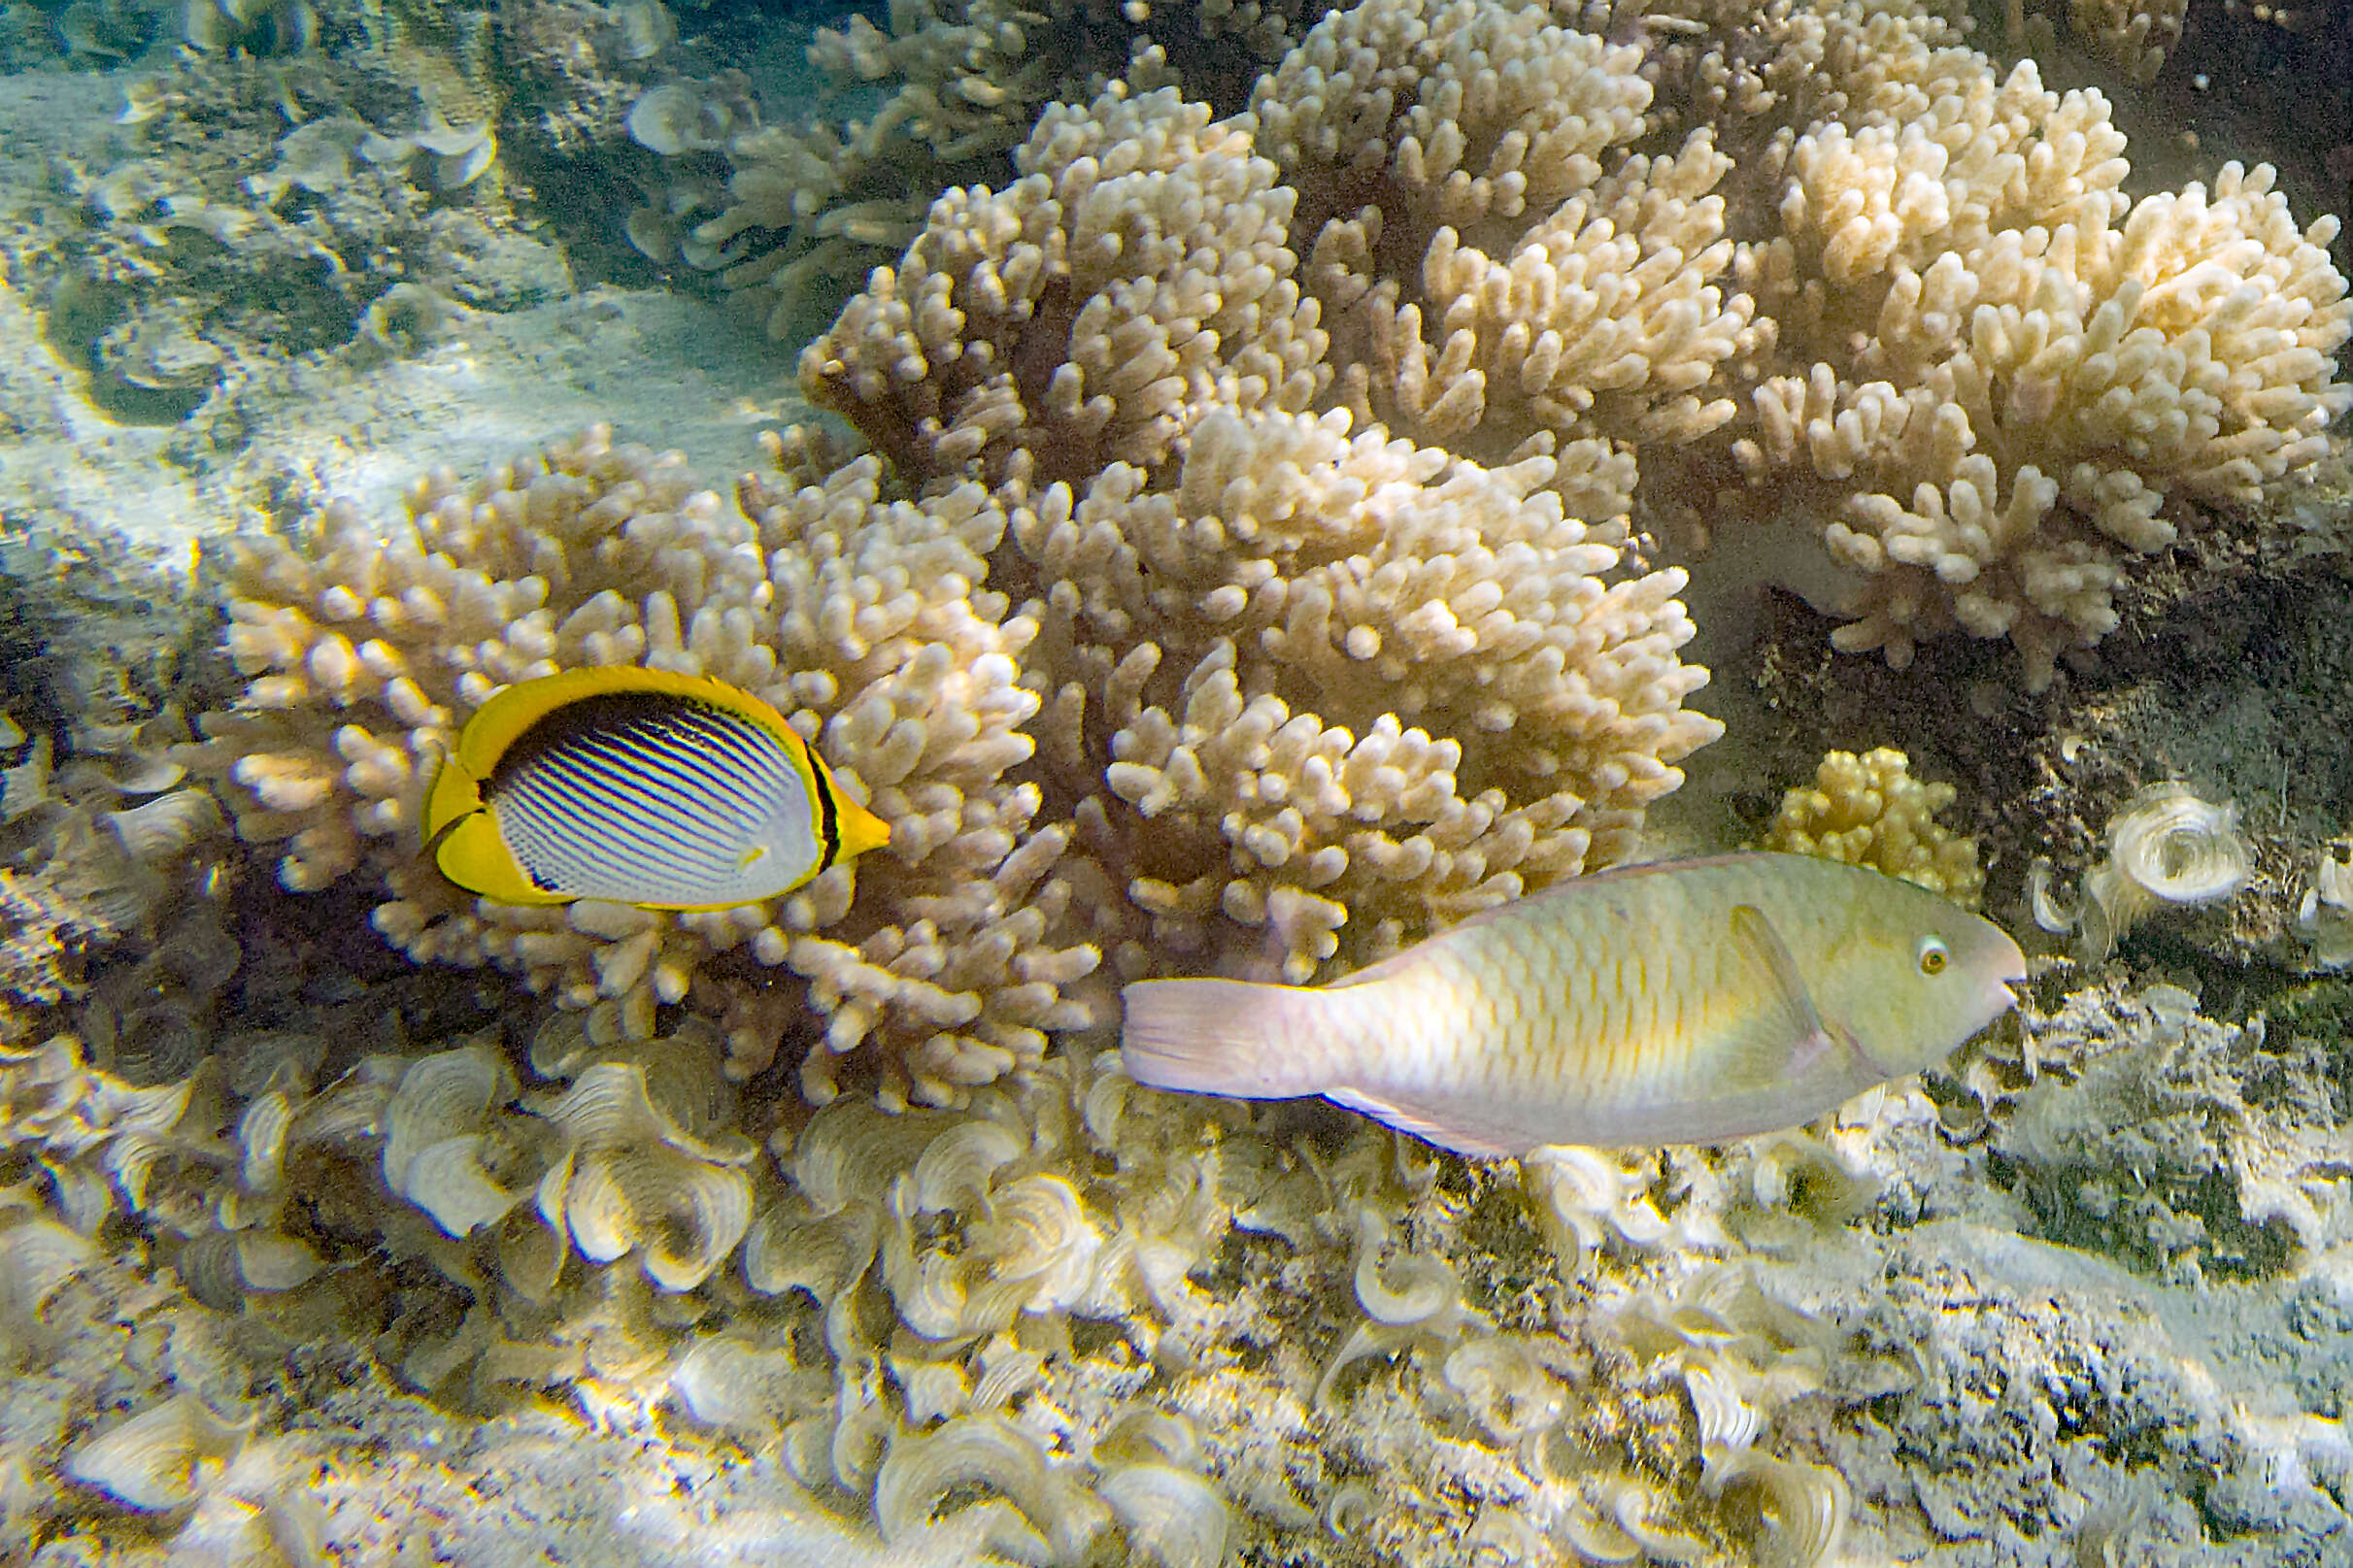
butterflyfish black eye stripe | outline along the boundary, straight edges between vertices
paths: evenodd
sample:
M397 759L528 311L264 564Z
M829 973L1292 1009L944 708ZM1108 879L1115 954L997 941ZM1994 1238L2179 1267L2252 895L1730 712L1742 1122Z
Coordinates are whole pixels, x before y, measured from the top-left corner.
M889 841L889 826L844 794L824 762L775 709L755 695L708 678L626 667L573 671L510 686L494 694L468 721L429 786L423 823L426 851L450 880L487 899L528 904L605 898L658 909L716 909L769 899Z

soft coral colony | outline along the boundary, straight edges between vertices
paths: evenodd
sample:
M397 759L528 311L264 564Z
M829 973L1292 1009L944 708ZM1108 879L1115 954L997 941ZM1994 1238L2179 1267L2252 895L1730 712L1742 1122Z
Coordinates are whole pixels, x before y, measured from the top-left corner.
M1187 1313L1186 1273L1262 1185L1239 1113L1190 1110L1172 1144L1232 1136L1188 1186L1159 1187L1114 1129L1176 1114L1050 1047L1108 1018L1121 982L1172 972L1314 978L1378 957L1469 913L1625 855L1684 757L1712 738L1670 549L1770 540L1776 577L1807 583L1846 619L1840 642L1895 659L1948 632L2011 640L2031 685L2108 632L2133 559L2168 544L2193 500L2242 501L2311 458L2347 397L2333 357L2353 328L2328 219L2299 230L2264 168L2134 202L2106 103L1966 50L1956 16L1926 7L1680 5L1650 13L1648 45L1614 44L1534 6L1368 0L1319 21L1231 119L1142 80L1043 114L1005 189L956 188L802 358L802 384L863 447L794 431L726 498L662 457L591 433L473 482L433 474L391 522L332 506L293 535L240 538L228 550L229 650L249 683L234 708L207 716L197 760L297 892L362 876L382 885L374 926L420 962L507 968L579 1017L541 1072L577 1081L547 1112L538 1209L562 1251L606 1263L635 1245L584 1192L654 1215L696 1192L692 1247L640 1259L660 1290L695 1288L742 1242L752 1287L845 1301L872 1277L915 1327L885 1351L848 1307L828 1308L829 1373L727 1339L698 1351L683 1397L730 1412L763 1377L823 1417L819 1469L891 1516L985 1478L1043 1531L1079 1529L1006 1399L1062 1363L1031 1319ZM417 851L424 778L476 708L508 684L604 663L714 675L774 704L892 831L890 847L768 904L702 913L492 904L454 889ZM716 1086L662 1105L663 1043L685 1036L740 1084L792 1051L818 1121L778 1139L794 1191L775 1194ZM1446 1279L1419 1315L1391 1309L1381 1220L1340 1212L1380 1347L1447 1346L1488 1324ZM518 1224L517 1192L475 1162L475 1129L441 1178L386 1151L386 1181L452 1236ZM1741 1379L1763 1404L1794 1329L1727 1284L1707 1311L1755 1318L1753 1365L1674 1342L1688 1379ZM1572 1238L1631 1211L1612 1160L1537 1181L1580 1194ZM1164 1454L1102 1468L1140 1518L1194 1482ZM467 1127L504 1125L505 1068L471 1046ZM1747 1473L1801 1509L1807 1485L1752 1456ZM1269 1219L1255 1227L1329 1242L1329 1216ZM965 1253L924 1240L953 1215L976 1216Z

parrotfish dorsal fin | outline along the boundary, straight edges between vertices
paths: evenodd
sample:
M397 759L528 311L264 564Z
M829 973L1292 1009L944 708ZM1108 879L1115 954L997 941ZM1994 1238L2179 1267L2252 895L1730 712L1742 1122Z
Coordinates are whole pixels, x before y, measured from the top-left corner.
M1752 977L1758 1004L1730 1043L1729 1062L1734 1086L1743 1090L1766 1088L1804 1075L1832 1045L1789 949L1765 914L1753 904L1739 904L1731 909L1729 922L1732 944Z

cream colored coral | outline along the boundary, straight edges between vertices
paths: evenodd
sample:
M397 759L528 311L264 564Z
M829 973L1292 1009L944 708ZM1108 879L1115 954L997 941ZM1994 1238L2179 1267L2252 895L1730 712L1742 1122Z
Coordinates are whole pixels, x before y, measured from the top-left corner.
M2178 780L2145 785L2115 810L2106 828L2107 854L2084 873L2075 956L2087 964L2103 960L2135 923L2166 907L2199 907L2225 902L2239 894L2255 878L2254 851L2238 828L2240 814L2235 802L2210 803Z
M751 485L733 506L664 459L593 433L468 488L447 474L421 484L387 540L351 508L329 508L313 539L247 538L229 548L230 652L251 680L237 709L208 716L195 765L227 785L244 838L286 845L280 880L307 891L364 866L391 894L374 915L377 929L420 961L498 964L592 1018L605 1039L650 1037L657 1005L684 1002L726 1026L736 1073L759 1072L812 1002L826 1027L803 1062L807 1092L829 1097L841 1056L871 1040L886 1099L945 1101L1043 1051L1046 1028L1077 1019L1059 990L1093 964L1085 947L1048 939L1063 892L1051 875L1066 834L1033 827L1038 792L1003 782L1031 750L1021 728L1037 700L1019 685L1016 658L1035 629L978 587L1003 515L974 487L915 504L883 502L870 460L799 490ZM446 883L416 850L418 811L428 774L473 709L505 684L582 665L639 663L714 675L767 696L804 726L847 788L894 824L892 849L860 867L866 898L845 866L774 904L705 914L655 915L598 903L526 909L474 900ZM788 966L809 983L777 995L761 972Z
M2340 969L2353 962L2353 868L2340 856L2345 847L2341 840L2323 847L2316 859L2313 885L2304 891L2300 901L2296 925L2313 950L2313 961L2325 969Z
M1813 785L1788 790L1764 844L1765 849L1865 866L1926 887L1966 908L1976 909L1984 882L1973 837L1959 836L1935 818L1957 799L1954 785L1912 778L1907 755L1899 750L1882 748L1862 755L1833 750L1821 759Z
M1302 409L1327 378L1315 308L1302 303L1285 238L1294 199L1242 128L1165 89L1132 96L1118 83L1090 108L1050 105L1014 160L1023 176L1000 194L984 186L948 191L897 267L878 267L830 330L802 353L801 382L813 401L841 413L910 482L975 472L994 481L1081 482L1112 461L1153 468L1164 463L1195 411L1211 405Z
M1042 720L1043 756L1078 788L1081 841L1151 921L1118 950L1123 974L1171 951L1306 978L1342 944L1360 960L1526 889L1628 853L1644 806L1680 783L1673 762L1718 733L1714 721L1680 706L1705 676L1674 656L1690 633L1674 571L1611 582L1619 551L1562 512L1547 457L1494 472L1370 432L1351 439L1346 417L1217 415L1202 419L1171 491L1145 492L1139 473L1115 466L1080 498L1058 486L1015 517L1011 540L1049 591L1037 614L1067 673Z
M1203 106L1113 88L1087 109L1050 109L1020 159L1030 172L1006 197L959 193L935 206L927 232L803 358L804 385L846 417L913 484L975 470L997 481L1013 520L992 575L1041 628L1024 681L1042 700L1040 763L1092 871L1082 928L1126 976L1186 964L1261 969L1304 980L1346 946L1358 960L1630 848L1643 807L1680 782L1674 763L1717 730L1682 705L1705 675L1676 658L1690 633L1677 572L1619 573L1625 490L1591 444L1493 467L1356 423L1345 409L1304 414L1328 379L1315 303L1300 300L1284 238L1293 204L1244 119L1208 124ZM1592 526L1566 507L1598 499Z
M2047 684L2059 653L2095 644L2117 624L2113 601L2131 556L2168 548L2176 527L2161 511L2170 494L2243 504L2323 450L2323 428L2353 397L2336 379L2336 355L2353 330L2353 306L2328 254L2335 219L2298 228L2266 167L2225 166L2212 184L2131 202L2123 192L2125 144L2097 92L2050 93L2027 61L1999 83L1987 72L1907 114L1819 125L1794 144L1778 237L1746 256L1742 274L1779 321L1783 352L1813 363L1765 380L1754 393L1755 424L1735 448L1744 468L1787 509L1789 473L1811 476L1829 552L1860 580L1838 646L1880 649L1901 665L1918 640L1953 629L2011 639L2025 655L2030 685Z
M699 1285L736 1249L752 1219L752 1182L748 1169L757 1148L737 1132L691 1130L669 1107L656 1104L644 1062L606 1061L592 1064L542 1113L564 1137L564 1150L537 1184L537 1207L551 1228L589 1261L605 1264L634 1253L648 1278L663 1290L682 1291Z
M2066 7L2070 36L2085 51L2114 67L2135 84L2153 83L2181 39L2188 0L2068 0ZM2014 50L2047 58L2057 44L2057 31L2051 15L2030 12L2024 0L2006 0L2003 16L2006 37Z
M2154 81L2182 35L2188 0L2072 0L2070 11L2074 29L2097 52L2121 68L2134 83L2144 83Z
M1005 154L1028 137L1042 108L1054 100L1084 101L1110 79L1146 88L1177 80L1171 52L1196 95L1238 105L1261 67L1281 57L1310 8L1300 0L1171 0L1117 6L1090 0L894 0L883 17L855 15L814 31L807 52L831 101L813 116L798 88L766 125L742 73L661 83L641 96L629 118L633 139L668 159L627 228L632 241L656 261L712 270L765 317L772 337L801 339L824 323L801 313L811 303L828 310L923 229L927 207L946 191L1005 183Z
M1493 463L1534 450L1560 452L1565 477L1604 460L1603 440L1678 442L1707 434L1735 415L1721 369L1751 345L1751 301L1717 286L1734 256L1717 185L1731 166L1701 126L1670 156L1629 155L1651 123L1642 51L1557 25L1549 9L1440 0L1372 0L1329 14L1260 86L1253 103L1262 144L1307 199L1314 232L1309 281L1331 317L1344 398L1361 417Z

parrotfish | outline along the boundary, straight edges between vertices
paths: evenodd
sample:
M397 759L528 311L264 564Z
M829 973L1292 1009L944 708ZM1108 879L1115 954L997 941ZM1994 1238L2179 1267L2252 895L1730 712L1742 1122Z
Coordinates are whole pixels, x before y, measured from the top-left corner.
M716 679L636 667L598 667L519 683L495 692L469 719L430 784L421 825L427 849L446 877L468 891L499 902L541 905L594 898L668 910L720 909L757 902L801 885L827 868L888 844L889 824L844 794L826 766L772 705Z
M1126 986L1122 1056L1128 1076L1150 1086L1252 1099L1321 1096L1447 1150L1482 1157L1515 1156L1549 1144L1625 1147L1716 1142L1799 1124L1884 1082L1934 1065L2009 1009L2026 971L2022 951L2001 928L1921 888L1866 869L1798 855L1747 853L1591 874L1486 911L1337 983L1318 989L1223 979L1145 980Z

